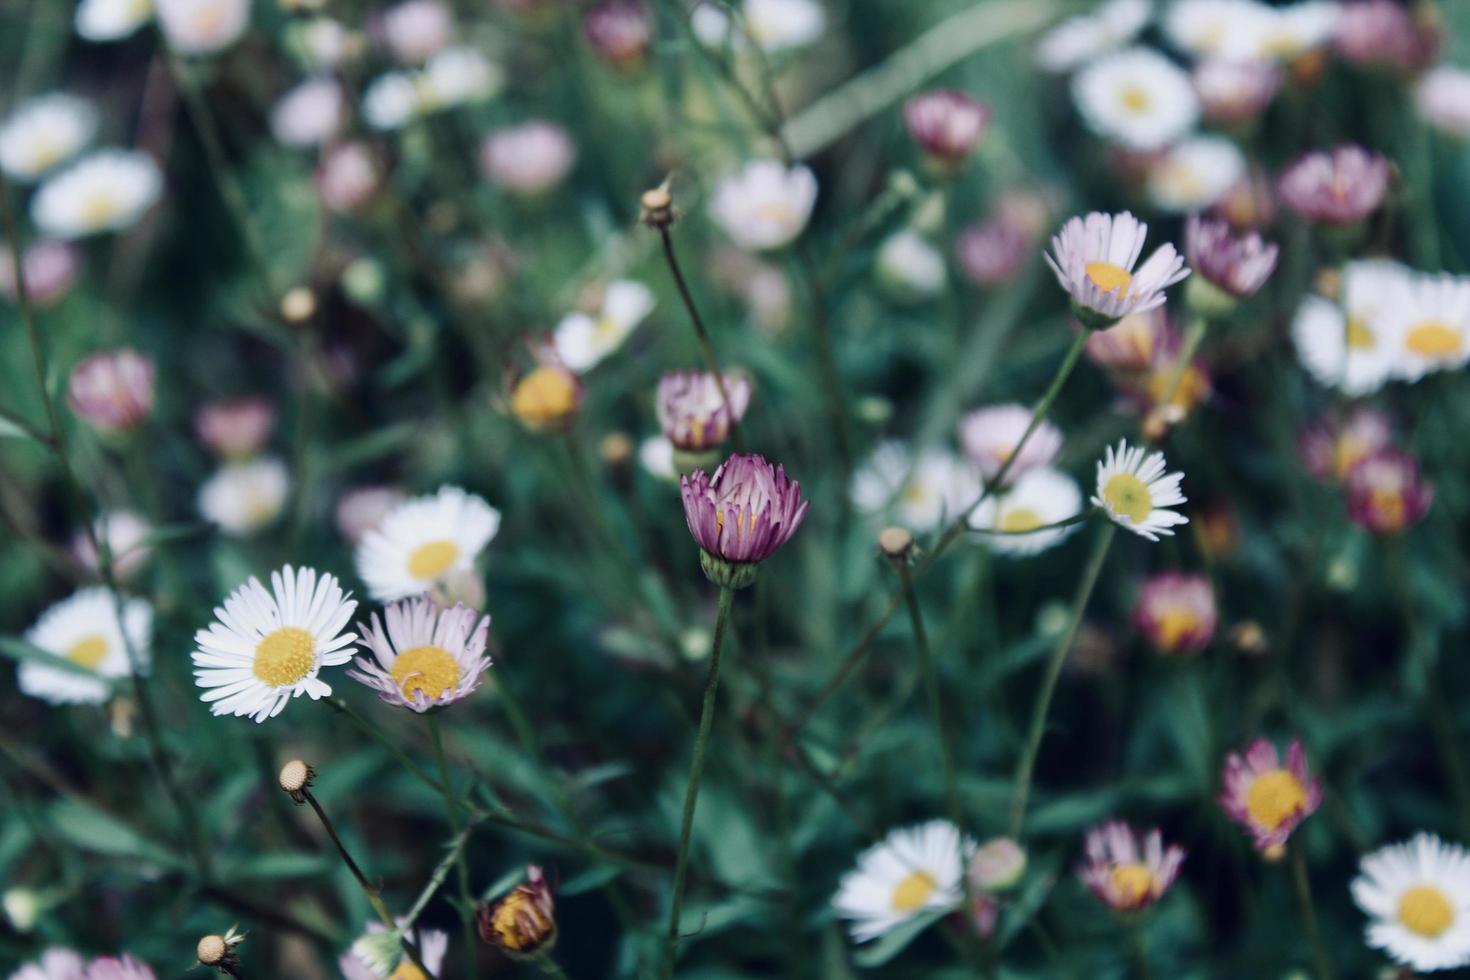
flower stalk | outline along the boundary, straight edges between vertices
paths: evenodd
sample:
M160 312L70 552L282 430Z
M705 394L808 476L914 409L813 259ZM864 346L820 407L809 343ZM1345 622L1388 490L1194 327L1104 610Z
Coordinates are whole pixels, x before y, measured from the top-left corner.
M1335 975L1330 964L1330 959L1320 933L1306 865L1304 849L1299 841L1294 841L1289 844L1294 885L1309 945L1313 953L1316 974L1319 980L1334 980Z
M459 839L464 832L464 820L461 810L462 804L453 789L437 711L430 711L426 717L439 774L440 785L452 833ZM467 861L462 844L455 851L455 863L460 905L459 909L462 928L467 969L472 975L476 970L476 952L473 897L471 893Z

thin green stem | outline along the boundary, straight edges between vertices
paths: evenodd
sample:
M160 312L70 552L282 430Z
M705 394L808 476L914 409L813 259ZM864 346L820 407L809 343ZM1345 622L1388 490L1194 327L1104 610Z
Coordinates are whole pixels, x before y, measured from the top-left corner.
M556 962L550 953L543 951L535 957L534 962L544 975L561 980L568 980L567 974Z
M951 746L946 734L938 673L934 656L929 643L911 573L906 561L899 559L892 562L899 579L909 614L941 757L948 815L955 827L963 826L956 769Z
M1151 980L1152 975L1145 936L1141 923L1135 921L1128 924L1127 931L1129 935L1137 972L1138 980Z
M1208 330L1208 321L1202 316L1197 315L1191 319L1184 338L1183 344L1163 392L1158 401L1158 407L1166 408L1172 403L1178 392L1189 368Z
M1321 936L1313 900L1304 852L1299 842L1294 841L1290 844L1293 881L1309 944L1312 949L1318 980L1333 980L1334 976L1329 956Z
M1044 734L1051 703L1064 662L1080 628L1084 613L1097 581L1116 531L1116 523L1108 520L1099 531L1073 600L1067 625L1051 652L1032 712L1028 735L1015 775L1008 835L1019 840L1023 829L1027 803L1041 742Z
M689 315L707 370L714 376L720 396L729 420L731 441L736 451L741 450L737 416L732 407L725 383L725 378L707 330L695 303L679 263L668 226L661 223L658 228L665 257L680 296Z
M455 861L460 904L459 908L463 936L466 968L473 976L476 971L476 950L474 917L474 901L471 893L467 860L462 846L455 850ZM438 768L441 786L452 833L458 838L463 832L462 804L453 790L437 712L430 712L427 718L433 749Z
M327 704L345 716L388 751L405 769L421 781L442 794L446 792L446 787L411 760L402 749L354 710L342 698L327 698Z
M726 586L721 588L698 732L694 748L685 796L661 975L666 980L672 980L680 936L680 917L688 868L688 855L705 755L711 732L718 688L721 651L733 604L734 589Z

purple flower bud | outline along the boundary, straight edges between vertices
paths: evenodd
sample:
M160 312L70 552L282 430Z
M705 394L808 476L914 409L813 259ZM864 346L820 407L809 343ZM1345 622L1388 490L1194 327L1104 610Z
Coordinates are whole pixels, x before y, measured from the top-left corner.
M989 106L957 90L941 89L922 93L909 99L903 107L904 119L911 136L932 159L946 167L954 167L964 162L983 137L991 121L992 111Z
M1030 255L1033 244L1033 238L1015 223L1001 216L970 227L960 233L956 243L957 256L962 269L970 280L984 288L1005 284L1015 278Z
M1434 497L1434 487L1423 480L1417 461L1407 453L1393 448L1384 448L1367 455L1352 468L1346 479L1347 509L1350 520L1373 533L1384 535L1398 533L1418 523L1427 513Z
M95 353L74 366L70 377L69 401L76 414L103 433L120 433L135 427L147 417L153 407L155 369L153 361L133 349L125 348L116 351Z
M1195 214L1187 222L1185 240L1187 258L1190 265L1201 278L1236 298L1246 298L1261 288L1275 270L1279 252L1278 245L1265 243L1257 233L1252 232L1243 237L1235 237L1228 222L1216 219L1203 219Z
M652 28L641 0L604 0L586 14L583 21L584 33L593 50L606 61L617 68L630 68L641 64L652 41Z
M1381 204L1388 190L1389 164L1383 156L1355 145L1344 145L1331 150L1308 153L1286 170L1279 179L1278 192L1287 207L1312 222L1334 225L1352 224L1368 216Z
M268 399L261 397L248 397L239 399L210 402L199 409L194 418L196 431L201 441L217 455L233 459L250 458L259 453L269 439L275 423L275 407Z
M701 452L718 448L728 437L731 429L743 416L750 400L751 386L745 376L724 374L724 394L728 396L730 404L726 405L714 373L689 371L668 373L661 376L657 386L656 411L661 430L677 450L688 452Z
M39 307L45 307L53 304L62 298L75 282L81 263L79 252L74 245L61 241L50 240L33 243L22 254L22 273L30 302ZM11 299L18 299L18 292L11 249L0 243L0 293Z
M799 482L787 479L782 466L773 466L760 455L734 454L715 470L712 476L702 469L681 478L681 493L688 529L705 554L715 562L750 566L771 556L792 537L805 518L809 502L802 500Z

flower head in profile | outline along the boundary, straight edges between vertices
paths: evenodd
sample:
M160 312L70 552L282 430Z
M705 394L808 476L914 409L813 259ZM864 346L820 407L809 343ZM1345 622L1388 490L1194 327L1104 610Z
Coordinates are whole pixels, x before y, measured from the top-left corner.
M1378 450L1388 448L1392 443L1394 434L1391 419L1382 412L1366 405L1357 405L1341 418L1329 417L1316 421L1303 432L1300 443L1303 460L1310 472L1319 479L1332 482L1342 482L1357 464Z
M742 587L753 580L755 565L771 556L792 538L806 516L809 502L802 499L799 482L788 479L782 466L770 464L759 454L733 454L711 474L702 469L681 477L680 486L687 527L702 550L701 565L715 584Z
M243 35L248 26L251 4L250 0L154 0L160 26L171 47L183 54L204 55L218 52L231 45Z
M558 184L568 173L576 156L575 144L566 129L552 122L538 119L494 130L481 142L480 161L483 172L488 179L516 195L532 197L545 193Z
M1218 624L1218 615L1214 591L1209 579L1201 575L1168 572L1152 576L1144 583L1133 612L1133 622L1148 643L1155 651L1166 654L1197 653L1207 647L1214 635Z
M80 270L82 260L78 248L69 242L49 240L32 242L21 255L21 277L26 289L28 299L36 308L47 308L59 302L70 290L75 283ZM12 300L19 300L19 286L15 276L13 251L8 245L0 242L0 294Z
M259 723L280 713L288 701L304 693L316 700L331 693L331 687L318 676L322 668L351 661L358 636L345 630L357 606L332 575L288 565L272 573L270 589L253 576L215 608L215 622L195 634L196 650L192 653L196 683L214 715L248 716Z
M988 497L971 513L968 523L973 530L983 532L981 539L988 548L1000 554L1027 556L1049 549L1071 535L1081 525L1051 526L1076 517L1083 509L1082 491L1070 476L1047 465L1025 470L1013 483Z
M565 367L579 373L588 371L618 349L655 307L653 292L642 283L630 280L614 280L603 289L598 310L594 314L580 311L569 314L558 323L553 335L553 346L557 357Z
M963 877L975 844L948 821L934 820L924 823L891 831L884 839L859 855L854 869L844 874L831 904L839 917L849 920L849 931L853 941L863 943L881 936L914 917L929 911L955 909L964 899Z
M129 36L151 19L153 14L153 0L82 0L77 6L74 22L76 32L83 39L94 42L104 42L120 40Z
M799 165L789 168L776 160L752 160L743 169L718 181L713 191L709 207L711 217L739 248L749 251L767 251L784 247L800 235L809 220L817 195L817 183L814 174L807 167Z
M1166 462L1162 452L1149 453L1144 447L1130 447L1124 439L1114 448L1110 446L1097 466L1096 492L1091 502L1104 510L1111 520L1138 535L1157 542L1158 535L1173 535L1172 527L1188 522L1183 515L1168 508L1187 502L1180 489L1182 473L1166 473Z
M1361 873L1351 884L1352 897L1370 919L1366 931L1368 946L1384 950L1394 961L1420 973L1470 967L1470 855L1459 845L1446 843L1433 834L1419 833L1406 842L1390 845L1362 857L1360 864Z
M1168 59L1148 48L1136 46L1106 54L1086 66L1073 77L1071 89L1074 101L1086 125L1099 136L1133 150L1148 152L1164 149L1191 131L1199 118L1200 106L1188 74Z
M1249 297L1259 290L1275 270L1279 252L1278 245L1265 243L1255 231L1238 238L1227 222L1192 215L1186 224L1185 247L1189 264L1196 274L1194 282L1206 282L1236 299Z
M152 411L155 393L155 366L153 360L130 347L91 354L74 367L69 378L68 401L75 413L98 431L107 434L125 433L138 427Z
M584 388L577 374L560 364L546 363L533 368L516 382L510 394L510 409L521 423L534 432L566 430L576 421L584 395Z
M1227 195L1245 177L1247 168L1245 156L1232 140L1219 136L1206 135L1188 137L1172 146L1150 163L1147 176L1147 187L1152 204L1161 211L1179 213L1202 210L1214 205Z
M428 971L428 976L404 956L398 934L388 931L381 923L370 923L366 930L337 961L344 980L433 980L440 977L449 946L449 935L444 931L424 928L407 931L407 937L418 949L421 960Z
M903 115L909 134L928 157L944 170L952 170L962 165L978 145L988 129L993 113L988 105L959 90L951 89L935 89L909 98L904 104Z
M61 239L71 239L129 228L158 200L162 190L162 176L153 158L143 152L108 149L94 152L48 177L31 200L31 215L37 226L46 234Z
M555 895L541 867L528 864L525 881L500 900L481 907L477 914L477 927L482 940L515 958L532 956L550 949L556 941Z
M1140 836L1127 823L1111 821L1090 829L1086 834L1085 860L1078 873L1083 881L1101 901L1117 912L1134 912L1150 906L1162 898L1176 880L1185 855L1183 848L1174 844L1164 847L1161 831L1155 828Z
M1390 174L1389 162L1381 155L1355 145L1343 145L1331 150L1311 152L1296 161L1281 176L1278 183L1280 197L1287 207L1309 221L1320 224L1339 226L1355 224L1365 218L1379 207L1387 193Z
M1223 788L1219 801L1229 817L1242 825L1251 835L1257 850L1271 855L1278 854L1294 830L1321 805L1322 795L1321 780L1309 774L1304 751L1299 740L1290 743L1284 765L1274 745L1265 739L1257 739L1248 746L1243 754L1233 752L1228 755L1223 769Z
M17 181L30 182L75 155L91 140L97 129L98 117L95 107L80 98L62 93L53 93L31 99L23 103L0 124L0 170Z
M274 523L284 509L291 484L290 475L284 463L275 457L260 457L246 461L226 463L200 487L197 503L201 515L232 537L249 537Z
M359 657L347 675L376 691L383 702L421 713L459 701L479 687L481 674L492 665L485 651L490 618L462 605L442 610L425 597L392 603L385 608L381 621L375 613L370 624L358 623L358 629L373 658Z
M372 529L366 532L356 550L355 561L359 577L367 584L369 595L379 601L389 601L423 594L453 573L472 571L477 557L499 531L501 513L482 498L455 486L444 486L434 494L410 499L397 505Z
M1108 0L1089 13L1069 18L1043 35L1037 45L1036 54L1038 64L1045 70L1059 73L1071 71L1112 49L1133 39L1148 21L1150 13L1149 0Z
M17 686L22 693L54 704L103 703L111 693L111 681L132 674L129 646L144 668L149 661L153 618L152 606L141 598L124 600L120 614L113 593L105 587L86 587L50 607L25 634L26 643L70 663L71 669L36 659L22 661L17 672Z
M1189 275L1182 258L1169 243L1158 247L1141 266L1137 265L1147 234L1147 225L1127 212L1113 215L1095 212L1070 219L1052 240L1052 251L1045 256L1059 283L1071 296L1073 308L1086 326L1095 329L1106 327L1127 315L1147 311L1164 304L1166 288Z
M1022 440L1031 426L1032 410L1016 402L979 408L964 415L959 426L959 439L966 454L987 482L995 479L1008 462L1007 479L1013 481L1028 471L1051 463L1060 451L1063 440L1060 430L1048 420L1041 419L1022 445Z
M741 374L725 373L721 379L709 372L686 371L665 373L659 378L655 400L655 407L660 429L677 453L702 454L716 450L723 444L745 413L751 396L750 380Z
M1345 483L1348 517L1356 524L1376 534L1387 535L1401 532L1422 521L1434 500L1434 487L1423 478L1419 464L1413 456L1396 448L1384 447L1367 454L1349 469Z

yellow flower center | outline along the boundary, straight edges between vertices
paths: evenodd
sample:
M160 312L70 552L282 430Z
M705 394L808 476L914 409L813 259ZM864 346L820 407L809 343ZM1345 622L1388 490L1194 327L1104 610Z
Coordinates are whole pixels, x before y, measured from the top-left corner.
M263 638L257 646L253 667L254 675L269 686L276 687L292 685L302 680L310 671L315 663L316 643L312 634L300 627L286 626L277 629Z
M1133 473L1116 473L1109 479L1103 489L1103 497L1110 511L1117 515L1124 516L1136 524L1142 524L1153 510L1152 498L1147 486Z
M1194 365L1186 366L1168 403L1187 412L1204 400L1210 389L1208 381L1202 371ZM1151 400L1156 406L1161 403L1173 382L1175 365L1168 364L1150 372L1145 385Z
M511 406L515 415L528 426L539 427L561 422L567 418L577 409L578 395L575 377L565 370L543 366L535 369L523 378L512 393Z
M603 315L596 320L594 328L594 336L597 342L608 345L616 343L620 338L622 331L622 324L617 320L609 316Z
M1105 261L1093 261L1086 264L1085 271L1088 278L1105 293L1116 293L1120 298L1127 294L1133 275L1121 266Z
M1137 863L1116 865L1111 871L1111 880L1120 900L1126 905L1136 905L1142 902L1150 893L1154 885L1154 876L1145 865Z
M452 566L459 557L459 548L453 541L442 539L425 543L412 551L408 557L407 570L411 576L420 580L434 580Z
M388 980L431 980L427 974L412 962L405 958L393 972L389 975Z
M500 945L511 951L521 951L535 947L546 941L554 924L542 912L530 894L518 888L509 894L495 906L491 920L491 926Z
M1376 525L1384 531L1391 532L1402 529L1407 522L1407 506L1402 494L1396 490L1375 490L1369 494L1370 508L1374 511Z
M1294 57L1302 52L1302 43L1299 37L1287 30L1278 30L1270 33L1262 41L1261 52L1264 58L1286 60Z
M1443 933L1453 924L1455 917L1454 908L1443 890L1433 885L1419 885L1406 890L1399 901L1398 918L1405 928L1418 935L1430 939L1436 938Z
M1003 531L1016 533L1032 531L1040 527L1045 523L1040 514L1033 510L1026 508L1019 508L1005 512L1001 517L998 529Z
M224 21L224 10L222 4L217 3L212 5L207 5L197 8L192 17L192 25L197 34L202 37L211 37L218 32Z
M1199 629L1201 625L1199 617L1191 610L1183 607L1174 607L1165 610L1157 619L1158 642L1165 650L1173 650L1178 648L1184 640Z
M1119 101L1126 110L1133 113L1141 113L1147 111L1152 106L1152 99L1146 89L1137 85L1128 85L1119 91Z
M755 216L761 221L784 226L789 226L795 223L796 217L794 209L784 201L769 201L762 204L755 209Z
M1276 769L1258 776L1252 783L1247 795L1246 809L1253 821L1268 830L1273 831L1302 810L1307 804L1306 790L1295 775L1285 769Z
M1207 189L1198 171L1183 163L1176 162L1165 165L1159 172L1157 178L1159 190L1177 200L1191 201L1199 199L1205 196Z
M420 690L431 698L441 697L459 683L460 673L458 664L448 652L437 646L425 645L412 648L401 653L396 660L391 670L392 677L405 696L411 698Z
M119 211L116 199L107 190L98 190L88 195L81 208L81 215L84 225L95 229L104 226L114 219Z
M1341 436L1336 443L1334 453L1334 475L1339 479L1344 479L1354 466L1368 455L1368 447L1361 441L1348 436Z
M89 634L75 643L65 651L64 655L66 659L90 670L95 670L107 654L109 647L106 638L99 634Z
M893 892L892 903L894 910L903 913L911 913L921 908L936 889L937 884L933 876L924 871L918 870L909 873L898 885Z
M1431 358L1452 357L1460 352L1462 345L1461 333L1451 325L1443 321L1429 320L1420 323L1410 329L1405 339L1405 346L1411 351L1422 356Z
M38 173L48 169L63 159L66 153L67 147L63 140L59 139L53 133L42 133L35 138L30 147L30 164L33 171Z
M1376 346L1376 336L1364 317L1356 316L1351 316L1347 319L1346 332L1346 340L1349 348L1364 350L1371 349Z

